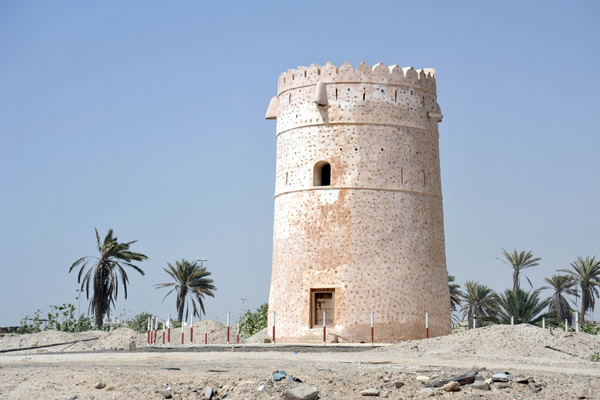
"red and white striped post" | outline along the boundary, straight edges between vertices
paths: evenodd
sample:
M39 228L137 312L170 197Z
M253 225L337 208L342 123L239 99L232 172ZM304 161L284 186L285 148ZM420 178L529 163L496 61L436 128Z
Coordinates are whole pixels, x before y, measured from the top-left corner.
M237 344L241 343L240 342L239 324L238 322L236 325L237 340Z
M163 319L162 324L162 343L164 347L165 344L165 322Z
M276 315L275 311L273 311L272 326L272 342L274 346L276 343L276 334L275 336L276 331L275 326L276 328Z
M181 345L184 345L185 341L184 343L184 331L185 321L182 317L181 334Z
M208 338L207 323L205 323L205 345L209 344L208 343L207 338Z
M168 315L167 326L167 343L170 347L171 329L170 314Z
M425 317L426 321L425 325L426 323L426 338L429 338L429 327L428 312L424 313L426 314Z
M147 346L151 345L150 344L150 317L148 317L147 326Z
M155 317L151 317L150 324L150 344L152 345L154 341L154 323Z
M190 345L193 345L193 315L191 315L190 318Z
M227 312L227 345L231 344L230 343L230 312Z
M374 343L374 312L371 312L371 345L375 344Z
M323 344L325 347L326 343L326 311L323 311Z
M157 315L156 326L155 341L155 345L158 341L158 335L159 321L160 319Z
M154 332L153 343L156 344L157 340L158 322L158 316L155 317Z

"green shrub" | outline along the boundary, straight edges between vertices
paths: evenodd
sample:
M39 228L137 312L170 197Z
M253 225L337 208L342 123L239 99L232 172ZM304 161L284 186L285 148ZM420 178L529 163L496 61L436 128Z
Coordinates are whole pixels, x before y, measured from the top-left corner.
M153 316L147 312L143 312L136 315L131 319L127 321L127 327L140 333L145 333L148 329L148 319Z
M600 332L600 328L596 325L592 323L586 322L584 322L581 326L581 331L582 331L589 334L596 335Z
M598 352L593 352L590 357L590 360L593 362L600 362L600 353Z
M240 331L243 337L248 337L267 327L268 311L268 304L266 303L260 306L255 312L247 311L242 317L240 324Z

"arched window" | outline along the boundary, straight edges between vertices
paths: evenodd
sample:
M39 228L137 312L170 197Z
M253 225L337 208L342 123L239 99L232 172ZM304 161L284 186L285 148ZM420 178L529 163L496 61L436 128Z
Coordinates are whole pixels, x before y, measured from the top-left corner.
M314 172L313 185L316 186L331 186L331 167L329 163L324 161L321 161L316 164L314 168Z

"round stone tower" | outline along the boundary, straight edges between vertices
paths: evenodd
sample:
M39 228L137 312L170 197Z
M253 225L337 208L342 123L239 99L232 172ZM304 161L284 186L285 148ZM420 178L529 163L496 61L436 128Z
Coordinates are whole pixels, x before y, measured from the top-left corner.
M278 342L289 342L321 337L324 317L329 334L337 334L340 341L370 342L371 311L374 313L375 342L388 342L425 337L425 312L429 317L429 336L450 334L450 304L445 256L438 134L438 125L442 117L436 98L435 70L361 64L355 70L348 62L338 67L328 62L323 68L317 65L290 70L280 76L277 96L270 101L266 118L277 120L277 148L272 276L269 303L269 327L276 312L276 337Z

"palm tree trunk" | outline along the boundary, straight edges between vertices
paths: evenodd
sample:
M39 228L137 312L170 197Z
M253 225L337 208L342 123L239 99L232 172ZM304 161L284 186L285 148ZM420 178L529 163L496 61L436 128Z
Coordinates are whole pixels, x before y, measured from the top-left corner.
M513 293L516 297L519 287L519 271L517 270L516 269L513 273Z
M102 307L102 302L97 299L95 303L95 308L94 312L96 325L99 328L101 328L103 324L103 319L104 313Z
M183 323L183 317L185 305L185 299L187 294L185 288L181 288L180 293L179 291L178 306L178 320Z
M468 315L468 327L469 329L473 329L473 314L471 310L469 310Z
M106 272L104 267L100 267L97 273L99 275L94 277L94 313L95 317L96 325L99 328L103 326L103 318L106 311L105 306L109 301L105 299L107 287L106 286Z

